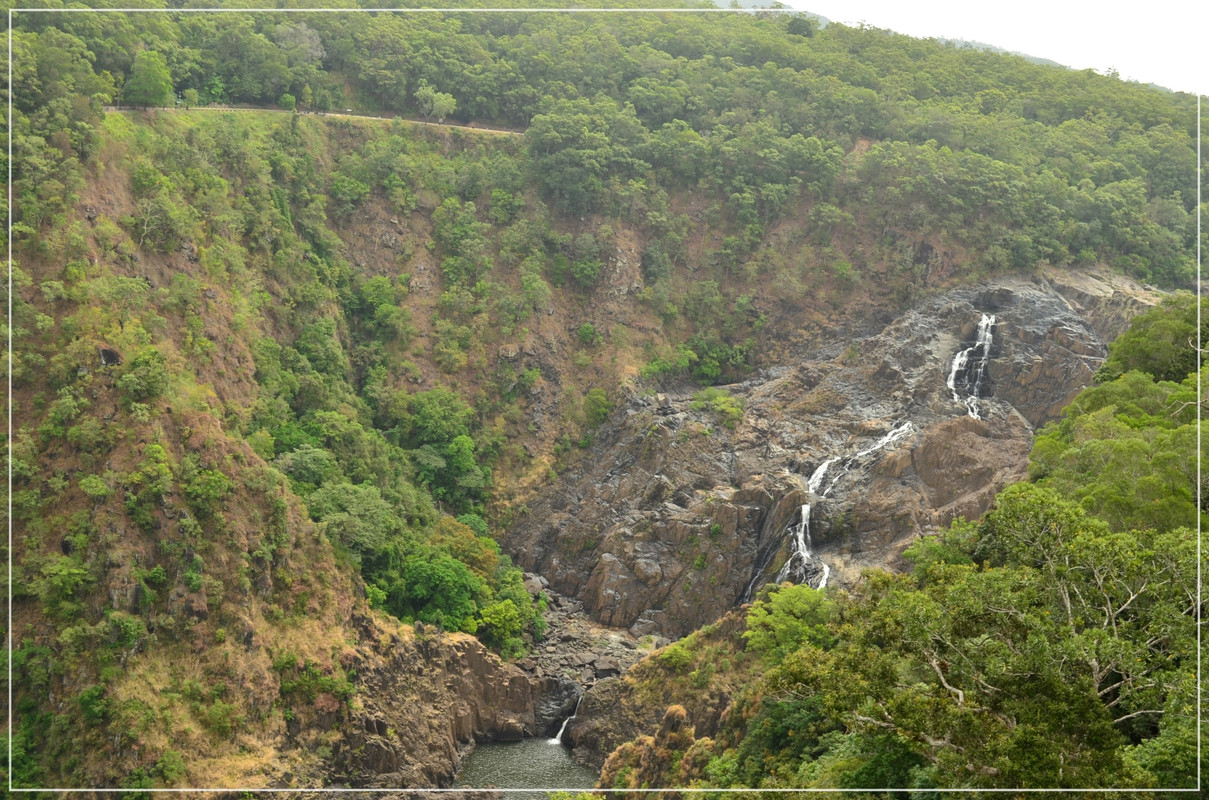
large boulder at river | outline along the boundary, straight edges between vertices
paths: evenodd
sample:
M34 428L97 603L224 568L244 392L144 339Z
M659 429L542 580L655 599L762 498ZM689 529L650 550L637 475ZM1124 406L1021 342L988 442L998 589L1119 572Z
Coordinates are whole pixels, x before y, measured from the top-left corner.
M733 429L693 399L695 387L669 388L654 397L635 395L602 427L583 459L527 504L530 510L504 533L502 545L523 567L543 575L558 592L581 599L588 614L606 625L628 627L636 635L680 636L721 616L775 576L788 558L809 502L811 560L800 573L813 583L854 581L865 566L893 566L908 543L948 525L955 517L977 518L1001 488L1024 477L1034 430L1057 417L1068 401L1090 381L1106 354L1106 340L1158 297L1121 277L1042 273L1032 278L1006 278L937 295L854 341L818 342L792 362L725 389L745 403L743 417ZM975 401L955 395L947 384L957 353L974 348L981 323L991 336ZM809 477L831 459L824 485L811 492Z

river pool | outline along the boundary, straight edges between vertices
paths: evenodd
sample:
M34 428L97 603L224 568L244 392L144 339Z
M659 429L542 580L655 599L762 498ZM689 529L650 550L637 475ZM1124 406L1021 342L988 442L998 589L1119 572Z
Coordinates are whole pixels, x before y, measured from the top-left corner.
M599 774L574 762L571 758L569 749L546 738L530 738L515 742L479 743L464 761L455 783L454 788L559 789L591 789L595 784ZM506 796L507 800L522 798L545 800L545 791L534 791L529 793L509 792Z

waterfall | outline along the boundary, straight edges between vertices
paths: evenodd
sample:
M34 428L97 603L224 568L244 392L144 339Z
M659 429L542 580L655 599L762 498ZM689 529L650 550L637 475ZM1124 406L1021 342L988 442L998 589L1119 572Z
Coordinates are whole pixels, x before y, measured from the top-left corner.
M979 400L986 375L992 344L992 330L995 323L995 316L982 314L977 330L976 341L974 345L959 352L955 355L946 384L952 393L954 401L965 404L969 415L976 419L981 419L979 412ZM964 400L959 394L959 385L966 394Z
M908 421L899 426L893 428L874 444L845 459L841 465L843 469L835 476L827 487L821 494L824 497L828 496L842 477L847 474L855 462L872 453L884 448L902 438L913 430L912 422ZM836 461L838 457L826 462L824 466ZM811 484L812 492L816 488Z
M826 460L814 470L807 482L809 493L825 499L842 477L849 472L852 466L864 457L887 447L913 431L912 423L907 421L889 431L875 443L845 458L836 456ZM799 522L792 530L792 553L777 575L776 582L780 583L789 580L799 583L808 579L807 566L813 562L818 563L822 573L817 589L825 588L829 579L830 567L820 558L813 556L810 529L811 503L801 505ZM755 586L767 565L761 564L744 595L744 601L750 600ZM820 490L831 467L840 461L842 467L824 490Z
M563 735L569 722L577 716L579 706L582 701L584 695L580 694L574 709L572 715L565 719L560 728L556 736L548 740L549 744L561 745Z
M811 493L817 494L827 471L832 464L839 460L838 456L823 462L814 472L808 480L808 488Z
M792 574L799 583L805 576L805 568L811 558L809 528L810 504L802 504L801 509L801 519L793 534L793 552L777 575L776 582L780 583L788 579Z
M892 429L876 443L869 447L858 452L852 459L855 460L884 448L902 438L913 430L912 422L908 421L902 425Z

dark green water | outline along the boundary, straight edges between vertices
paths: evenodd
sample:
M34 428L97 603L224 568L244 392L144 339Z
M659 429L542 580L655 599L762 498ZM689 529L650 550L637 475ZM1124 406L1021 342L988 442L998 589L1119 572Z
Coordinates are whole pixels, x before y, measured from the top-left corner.
M569 750L561 744L554 744L546 737L527 739L517 742L480 743L465 760L456 780L455 788L557 789L588 789L594 787L598 774L572 761ZM510 792L506 795L507 800L522 798L544 800L546 793L541 790L526 793Z

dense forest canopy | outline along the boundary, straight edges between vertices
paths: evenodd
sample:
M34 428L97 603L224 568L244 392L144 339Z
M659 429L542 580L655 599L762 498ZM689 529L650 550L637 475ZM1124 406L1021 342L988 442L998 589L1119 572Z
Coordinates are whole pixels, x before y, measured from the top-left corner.
M195 103L277 104L287 97L302 109L431 114L437 96L450 119L526 128L532 175L550 203L577 215L592 209L611 213L654 191L704 182L728 199L726 211L744 224L734 248L756 249L768 225L801 193L842 212L875 206L857 219L897 239L947 238L967 246L987 269L1102 261L1140 277L1169 285L1186 285L1192 277L1190 216L1195 201L1194 100L1084 71L1061 70L1010 57L842 25L802 29L791 14L489 13L67 13L17 13L14 101L42 138L73 125L72 154L87 156L90 104L161 105L165 66L176 96ZM840 156L871 145L854 174L836 182ZM18 179L40 159L18 147Z
M746 375L778 350L769 323L810 316L816 326L857 301L903 308L928 291L1009 271L1103 265L1169 288L1192 286L1195 231L1195 99L1100 76L863 28L812 26L793 14L249 12L85 11L47 2L57 13L14 12L12 75L13 418L14 784L21 786L188 786L217 776L250 739L356 705L355 679L339 659L344 632L335 609L367 604L402 621L473 634L506 658L521 656L543 637L542 605L491 535L525 509L522 491L557 474L594 436L628 387L681 380L714 385ZM1131 781L1186 773L1159 753L1186 738L1188 612L1180 564L1195 503L1188 476L1194 406L1185 341L1192 302L1181 300L1143 324L1172 335L1158 348L1147 335L1124 341L1070 417L1040 437L1033 472L1074 507L1035 487L1013 494L990 519L919 550L916 575L881 578L837 608L812 601L807 634L753 639L753 647L786 656L777 686L815 685L831 674L879 682L877 701L901 708L867 727L838 728L873 712L842 692L766 713L768 739L717 752L710 780L739 784L770 762L787 783L831 780L892 739L891 755L852 780L969 778L936 737L1005 763L1050 735L1069 745L1080 781L1128 768ZM966 630L954 649L966 662L971 698L992 666L1015 680L958 709L915 638L868 659L891 629L915 631L964 611L972 582L1038 616L1053 608L1038 570L1011 540L1012 520L1056 514L1090 536L1053 544L1174 576L1128 639L1145 666L1084 671L1068 691L1096 721L1092 742L1028 704L1070 676L1045 660L1072 646L1069 665L1089 664L1092 632L1071 645L1055 621L1020 654L1017 628L1005 629L993 654ZM540 361L525 350L542 325L573 330L560 361ZM786 751L773 733L801 715L819 736ZM743 409L713 388L701 397L730 425ZM628 318L595 313L608 297L624 297ZM921 679L903 695L888 677L895 669ZM835 758L807 775L803 748ZM921 709L936 706L945 730L929 728ZM232 649L245 626L257 656ZM934 616L906 619L921 596ZM845 629L857 617L882 628Z

